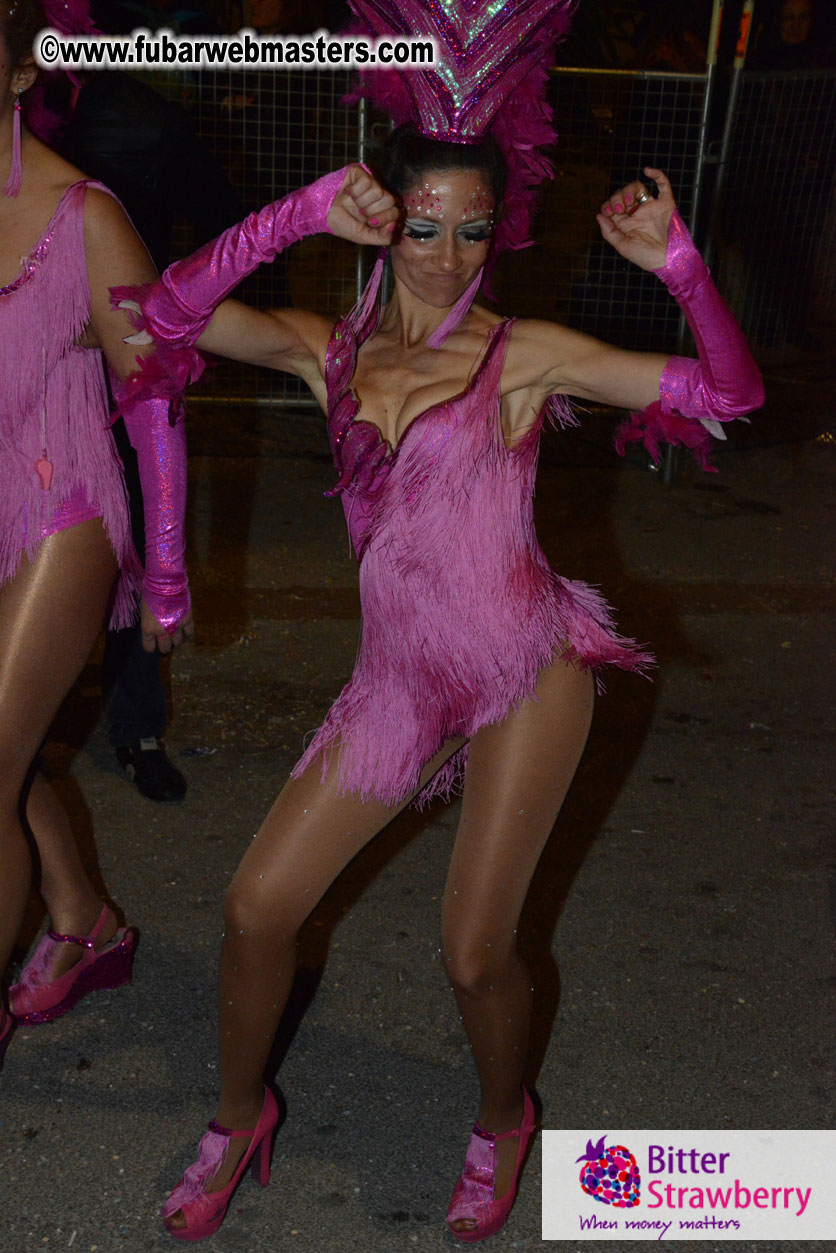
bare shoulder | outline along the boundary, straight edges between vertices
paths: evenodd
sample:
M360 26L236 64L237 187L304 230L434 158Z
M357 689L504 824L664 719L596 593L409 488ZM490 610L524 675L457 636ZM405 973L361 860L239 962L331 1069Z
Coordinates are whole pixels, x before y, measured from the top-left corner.
M523 388L533 388L544 397L564 389L564 383L571 374L573 363L587 359L589 355L602 347L597 340L581 332L557 323L536 319L521 319L513 324L503 375L503 393Z
M137 284L153 281L156 277L156 270L144 244L141 240L120 203L113 196L100 189L87 187L84 208L85 240L89 274L112 286Z
M29 135L25 160L27 173L31 173L35 194L39 201L56 205L71 186L84 180L86 176L82 171L41 142Z
M509 355L513 352L529 353L539 345L547 343L551 354L555 345L565 344L569 347L578 337L578 332L560 324L540 319L523 318L515 320L509 346Z
M23 238L30 239L46 228L70 188L85 178L81 171L59 156L34 137L27 134L23 158L24 177L19 197L3 201L4 232L18 230Z
M87 187L85 195L85 223L88 239L115 240L125 237L137 238L136 233L125 211L117 199L107 191L94 187Z

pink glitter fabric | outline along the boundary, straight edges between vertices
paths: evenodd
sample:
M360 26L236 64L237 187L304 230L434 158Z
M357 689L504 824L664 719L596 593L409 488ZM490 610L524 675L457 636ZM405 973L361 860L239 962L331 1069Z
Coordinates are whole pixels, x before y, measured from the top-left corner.
M130 441L136 452L142 488L145 528L146 564L142 587L143 598L158 621L172 634L189 613L191 608L185 557L185 506L187 491L187 459L185 421L170 422L171 403L167 398L151 397L122 405L123 418ZM111 390L117 395L122 381L117 381Z
M93 516L101 516L121 569L113 611L113 625L125 625L132 619L141 571L132 541L121 467L108 427L108 405L100 352L74 347L90 316L90 300L84 248L84 205L87 186L100 186L83 180L67 189L40 239L24 262L16 280L0 290L0 340L3 346L3 384L0 405L0 446L2 450L3 490L0 500L0 584L13 577L24 553L31 558L45 536ZM34 465L46 459L54 466L49 487L46 491Z
M362 641L355 671L293 772L295 777L319 757L325 770L329 752L339 742L339 788L389 804L400 802L416 788L422 767L449 737L471 737L481 726L497 722L533 693L539 672L558 656L597 670L607 663L638 672L652 665L652 657L615 632L610 611L598 593L585 584L568 581L550 569L534 532L532 502L541 424L508 450L500 423L500 376L513 321L500 322L491 332L464 391L416 416L393 450L371 422L357 419L358 400L351 388L357 350L376 325L377 308L366 299L334 328L326 360L329 432L351 541L358 556L363 622ZM462 780L467 748L463 748L416 798L419 806L436 794L448 795Z
M135 302L139 309L132 319L138 330L148 332L160 350L170 351L194 344L207 326L218 304L261 264L273 261L279 252L307 235L328 232L327 215L345 180L349 167L344 167L250 215L184 259L169 266L157 282L141 287L111 288L112 303L121 307L127 302ZM143 369L131 379L145 378L148 369ZM188 367L184 367L183 386L188 380ZM191 373L192 382L199 375Z
M410 112L426 135L455 142L471 142L484 134L508 98L549 53L556 39L567 32L573 5L565 0L349 0L350 6L374 35L429 36L435 40L439 59L434 67L412 69L402 74L403 86L410 99Z
M729 422L763 405L764 395L760 371L732 314L712 281L708 268L697 250L679 213L675 210L670 221L665 266L654 272L666 285L682 308L698 348L699 360L676 357L670 360L661 379L660 392L664 411L686 417Z
M79 487L60 503L57 508L52 511L49 518L42 521L41 534L43 538L102 515L102 510L96 503L90 503L85 487Z
M704 470L715 470L709 458L713 438L726 439L720 424L739 418L764 404L764 390L761 375L740 329L721 296L678 211L674 210L669 226L665 266L655 272L673 294L684 313L698 349L699 359L674 356L667 362L660 381L660 400L640 413L634 413L617 429L615 443L620 455L630 441L641 441L654 460L659 461L662 441L687 448Z

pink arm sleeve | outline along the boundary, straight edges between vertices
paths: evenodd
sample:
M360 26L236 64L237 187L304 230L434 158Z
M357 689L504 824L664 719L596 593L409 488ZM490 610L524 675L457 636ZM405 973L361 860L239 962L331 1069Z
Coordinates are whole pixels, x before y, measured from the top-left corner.
M663 372L660 387L660 397L664 411L690 417L730 421L760 407L765 401L761 375L734 317L715 286L708 269L697 250L678 211L674 210L670 223L665 266L655 272L680 305L696 343L699 359L672 357Z
M148 332L159 345L177 346L194 344L208 325L215 308L242 280L262 263L271 262L284 248L307 235L328 231L327 217L332 203L345 181L347 167L326 176L251 215L183 260L172 264L156 283L139 289L112 289L114 302L133 301L139 303L141 315L135 322L141 330Z
M639 439L655 461L659 460L662 441L688 447L704 470L714 470L709 460L711 437L726 438L718 424L736 419L763 405L764 393L760 371L731 312L720 295L677 209L670 220L665 266L655 271L679 303L697 345L698 359L671 356L660 379L660 399L640 413L634 413L616 431L615 448L622 456L627 443Z
M153 397L143 400L125 399L126 383L111 372L111 387L124 419L130 441L136 452L144 505L146 550L143 597L157 620L172 634L190 612L190 598L186 571L184 526L187 478L185 425L183 419L172 424L169 418L171 403L167 398Z
M264 262L272 261L283 248L308 234L328 231L327 214L347 175L345 168L327 176L248 217L182 261L173 264L156 283L137 288L111 288L112 303L128 309L138 332L129 342L157 344L157 351L137 360L138 368L125 381L111 375L113 395L137 454L145 507L146 565L143 589L145 600L159 622L172 632L189 613L190 603L184 554L184 523L186 492L186 458L185 425L182 419L182 392L200 376L204 366L200 355L191 348L208 323L215 308L243 278Z

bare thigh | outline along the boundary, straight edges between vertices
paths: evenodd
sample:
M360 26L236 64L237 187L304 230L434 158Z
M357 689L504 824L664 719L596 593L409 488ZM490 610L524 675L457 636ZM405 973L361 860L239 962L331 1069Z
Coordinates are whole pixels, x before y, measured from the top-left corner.
M592 675L558 659L540 673L535 694L501 722L482 729L471 739L460 819L443 904L444 953L460 967L481 969L494 949L498 960L504 960L514 943L517 924L534 871L574 775L589 733L594 697Z
M45 538L31 562L24 559L16 576L0 589L0 762L5 781L19 792L28 769L54 717L88 657L101 627L118 565L100 519L93 519Z
M320 762L314 761L300 778L288 780L249 847L233 879L227 899L228 923L247 922L290 934L296 931L343 869L364 846L410 803L412 795L393 807L374 800L361 801L354 793L339 795L337 783L338 751L332 751L324 780ZM417 793L464 741L449 741L423 769Z

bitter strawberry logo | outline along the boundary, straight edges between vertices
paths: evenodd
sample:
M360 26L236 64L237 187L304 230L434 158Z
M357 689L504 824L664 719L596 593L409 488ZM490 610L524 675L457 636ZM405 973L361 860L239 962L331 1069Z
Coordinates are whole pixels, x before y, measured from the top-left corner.
M586 1153L576 1160L584 1163L580 1173L579 1180L582 1190L598 1202L618 1208L631 1208L640 1204L640 1172L635 1157L626 1147L619 1145L606 1146L606 1134L595 1145L590 1138L587 1144Z

